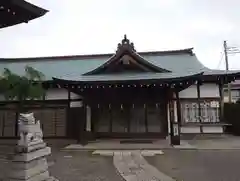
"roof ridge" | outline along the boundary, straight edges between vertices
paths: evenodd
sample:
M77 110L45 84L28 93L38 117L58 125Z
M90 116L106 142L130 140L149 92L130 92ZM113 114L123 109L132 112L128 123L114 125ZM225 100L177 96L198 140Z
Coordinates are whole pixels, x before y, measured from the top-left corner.
M22 62L30 61L45 60L43 59L49 60L53 60L66 59L64 60L73 59L83 59L102 58L106 57L106 58L114 55L114 53L105 53L101 54L89 54L75 55L51 56L35 57L31 57L13 58L0 58L0 62L15 62L24 61ZM192 55L193 53L193 48L188 48L184 49L174 50L154 51L149 51L137 52L138 54L142 56L153 55L164 55L183 54L188 54Z

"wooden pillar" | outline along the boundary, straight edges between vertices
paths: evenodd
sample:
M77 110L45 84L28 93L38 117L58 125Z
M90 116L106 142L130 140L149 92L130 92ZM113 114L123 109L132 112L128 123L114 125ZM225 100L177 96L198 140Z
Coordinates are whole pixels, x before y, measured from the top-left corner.
M197 94L198 108L198 117L200 124L202 121L201 109L201 105L200 98L201 97L200 93L201 95L200 90L200 86L201 84L199 80L197 83ZM201 124L200 127L200 132L203 133L203 129Z
M15 136L18 137L18 121L20 113L18 109L14 108L16 109L14 109L16 113L15 114Z
M5 135L4 131L5 133L5 116L2 116L3 121L2 126L2 135L0 135L0 136L4 137Z
M147 113L147 106L148 105L144 104L144 115L145 127L145 131L147 134L148 130L148 126Z
M171 144L174 145L180 145L180 131L178 118L177 113L178 115L177 111L178 107L177 109L177 101L175 100L173 100L173 96L175 93L175 99L176 97L177 96L175 92L172 92L172 97L170 101L169 102L169 114L171 129L171 135L170 133L171 139Z
M112 133L112 123L113 125L112 120L113 122L112 116L113 118L112 113L112 105L110 104L108 105L110 118L109 123L109 132Z
M41 108L42 110L46 109L46 92L44 92L44 94L42 98ZM41 127L43 134L43 138L44 136L44 132L45 134L44 129L44 125L42 121L41 123ZM41 119L40 122L43 118L43 115L46 113L42 112L44 113L41 113Z
M71 130L72 126L71 127L72 123L73 120L71 120L70 115L70 109L71 93L69 89L68 90L68 100L67 107L66 122L67 120L66 125L66 133L67 137L72 138L73 138L73 130Z
M131 125L131 113L132 105L129 104L127 110L127 132L130 133Z
M165 113L164 116L164 121L162 122L162 126L160 123L160 130L163 125L163 130L165 135L167 136L169 132L170 134L169 127L169 120L168 122L169 118L169 114L168 103L165 99L164 102L162 104L160 103L156 105L158 110L159 111L157 112L162 111ZM161 122L161 118L159 118L160 120Z
M170 126L170 135L173 136L173 130L174 116L174 105L173 100L169 100L169 112Z
M81 111L78 113L81 114L80 119L78 121L79 125L78 123L78 142L83 145L87 144L86 129L86 104L83 100Z

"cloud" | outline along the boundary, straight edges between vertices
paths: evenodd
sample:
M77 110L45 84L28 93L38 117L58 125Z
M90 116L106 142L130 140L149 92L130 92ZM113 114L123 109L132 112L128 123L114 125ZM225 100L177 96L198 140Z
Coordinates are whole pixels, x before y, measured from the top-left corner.
M211 68L216 68L220 59L219 56L222 46L223 40L228 40L229 44L238 44L240 37L238 33L240 29L240 12L237 10L240 5L240 1L234 0L229 0L227 4L223 1L213 0L194 1L190 0L123 0L119 1L115 0L90 0L86 1L74 0L27 0L51 11L44 16L28 23L0 30L0 41L1 57L8 57L49 56L57 55L106 53L115 51L124 34L127 34L130 40L134 41L137 51L176 49L195 47L195 52L203 64ZM234 67L240 69L240 63L237 62L238 56L230 57L230 63L235 62Z
M192 31L196 33L200 33L210 35L210 36L219 34L220 35L226 34L232 32L234 29L235 28L233 24L229 22L225 22L218 19L219 20L212 20L208 18L209 19L198 19L194 21L188 26L191 30Z

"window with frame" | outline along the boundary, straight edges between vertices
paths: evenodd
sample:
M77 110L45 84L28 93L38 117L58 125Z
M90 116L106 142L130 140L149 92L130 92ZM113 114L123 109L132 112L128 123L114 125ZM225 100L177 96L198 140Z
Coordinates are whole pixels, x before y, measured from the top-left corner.
M219 101L204 101L200 103L201 115L201 122L206 123L215 123L220 122L220 116L219 109L220 111L219 105L220 105Z
M182 124L183 123L215 123L220 122L220 118L219 107L220 104L219 101L205 100L201 100L200 103L200 110L199 108L199 104L197 100L195 101L180 101L181 107Z
M231 93L233 99L238 99L240 97L240 93L239 90L232 90ZM228 97L228 93L227 91L227 95Z

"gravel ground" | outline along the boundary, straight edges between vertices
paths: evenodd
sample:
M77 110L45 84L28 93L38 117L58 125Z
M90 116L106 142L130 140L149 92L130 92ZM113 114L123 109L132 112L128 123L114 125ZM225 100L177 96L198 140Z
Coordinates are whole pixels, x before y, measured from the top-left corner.
M50 167L49 169L52 176L54 176L61 181L123 181L123 178L119 175L117 171L113 165L113 158L111 157L94 156L89 152L83 152L79 151L73 152L61 152L54 148L52 155L48 157L48 162ZM5 158L6 148L2 149L0 148L0 162L0 181L4 177L7 170L7 162Z
M145 157L148 162L166 174L178 180L189 181L240 181L240 172L239 168L240 162L240 150L196 150L166 150L164 155L160 155L152 157Z

